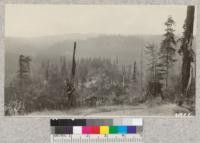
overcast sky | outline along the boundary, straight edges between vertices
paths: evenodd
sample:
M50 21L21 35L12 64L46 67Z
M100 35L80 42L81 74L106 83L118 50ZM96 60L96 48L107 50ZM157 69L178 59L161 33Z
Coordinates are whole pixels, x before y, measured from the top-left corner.
M181 34L183 30L182 31L182 26L186 17L186 6L147 6L125 5L86 5L33 5L14 5L8 4L10 5L6 5L6 9L5 32L6 36L23 37L57 35L75 33L91 33L96 34L100 33L107 34L119 34L123 35L140 34L163 34L165 28L164 23L169 15L172 15L176 23L176 34Z

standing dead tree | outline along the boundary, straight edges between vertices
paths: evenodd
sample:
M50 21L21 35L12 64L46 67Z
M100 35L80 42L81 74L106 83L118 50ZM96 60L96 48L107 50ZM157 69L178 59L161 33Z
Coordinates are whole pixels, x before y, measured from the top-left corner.
M193 36L193 31L194 17L195 7L193 6L188 6L187 9L187 14L184 27L184 31L183 35L181 49L180 47L179 53L183 54L182 55L182 77L181 82L182 80L181 91L181 96L178 104L181 105L182 105L185 99L188 95L188 91L191 85L192 73L192 65L190 65L194 62L195 54L192 48Z
M9 88L5 90L5 91L10 93L9 102L7 103L5 113L8 115L14 115L23 114L26 112L30 111L29 100L30 93L29 95L29 88L31 84L31 69L30 64L31 60L30 57L22 55L20 55L19 58L18 63L19 61L19 69L17 73L17 78L11 83Z
M31 73L30 66L30 61L31 61L30 57L27 56L27 57L23 55L20 55L19 58L19 70L18 74L19 82L19 86L20 96L21 100L24 100L25 96L24 98L24 93L26 89L30 82L30 71Z
M19 58L19 64L18 79L18 83L20 83L16 86L17 88L17 96L19 97L16 97L16 101L18 105L16 106L21 107L18 110L19 113L23 113L23 112L28 110L29 107L27 103L28 103L28 101L29 103L27 95L28 97L27 91L28 87L30 84L30 75L31 71L30 66L30 61L31 61L30 57L22 55L20 55Z
M141 90L141 97L143 94L143 48L141 48L141 52L140 61L140 67L141 65L140 70L140 84L141 88L140 86Z
M31 59L28 57L23 56L25 55L20 55L19 60L19 75L18 73L19 78L23 85L25 81L26 80L29 78L30 74L30 63Z
M76 71L76 63L75 58L76 46L76 42L74 42L74 48L73 53L72 66L71 76L71 80L74 84L74 80Z
M76 106L76 101L75 86L75 82L76 66L75 54L76 52L76 42L74 42L73 56L72 61L72 66L70 80L68 79L66 79L65 94L67 95L68 99L68 105L69 107L73 107Z
M135 60L133 70L133 74L132 78L134 82L137 82L137 64Z

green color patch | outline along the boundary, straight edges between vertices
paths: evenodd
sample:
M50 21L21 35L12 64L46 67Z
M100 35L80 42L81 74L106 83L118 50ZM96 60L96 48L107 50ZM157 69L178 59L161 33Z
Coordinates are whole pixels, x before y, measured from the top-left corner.
M110 134L114 134L118 133L118 130L117 126L110 126L109 128L109 132Z

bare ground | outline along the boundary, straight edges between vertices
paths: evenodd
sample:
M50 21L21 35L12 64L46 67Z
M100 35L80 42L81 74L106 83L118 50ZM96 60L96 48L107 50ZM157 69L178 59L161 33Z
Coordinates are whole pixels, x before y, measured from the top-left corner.
M141 105L133 106L122 105L114 106L108 106L92 107L78 108L70 109L66 111L55 111L57 110L50 111L46 110L38 112L34 112L30 114L27 115L30 116L87 116L91 117L104 116L175 116L176 113L190 113L190 111L186 108L177 106L176 104L167 104L150 106L145 104L139 104Z

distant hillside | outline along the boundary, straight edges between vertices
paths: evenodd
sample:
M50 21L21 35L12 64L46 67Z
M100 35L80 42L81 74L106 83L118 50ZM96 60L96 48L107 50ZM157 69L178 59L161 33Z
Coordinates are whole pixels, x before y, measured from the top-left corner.
M32 67L35 68L42 63L43 60L53 60L58 59L62 56L66 56L67 59L71 59L73 46L73 42L77 40L77 58L88 57L101 57L115 59L117 56L120 64L131 64L135 61L138 61L140 58L142 48L149 43L154 43L159 46L162 36L158 35L134 35L130 36L114 35L95 35L73 34L71 35L63 35L43 37L33 38L25 38L7 37L5 41L6 45L6 79L10 78L16 73L18 66L18 58L20 54L23 54L31 57L32 61Z

